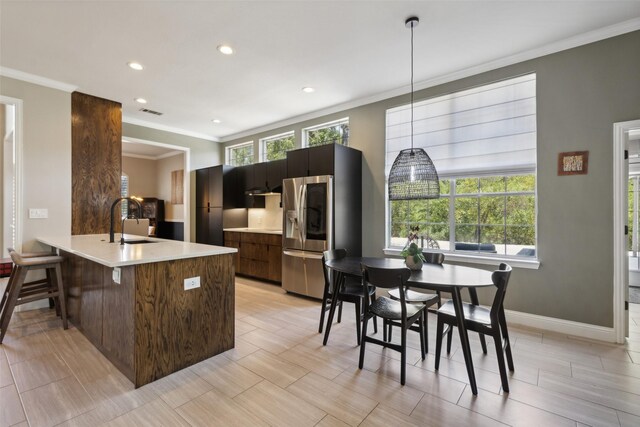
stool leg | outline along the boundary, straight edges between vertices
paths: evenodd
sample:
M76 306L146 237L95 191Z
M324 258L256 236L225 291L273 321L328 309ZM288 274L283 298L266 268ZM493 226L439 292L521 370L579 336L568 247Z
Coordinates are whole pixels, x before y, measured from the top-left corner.
M2 314L7 303L8 297L9 296L12 285L15 280L15 278L17 267L14 265L11 272L10 277L7 283L7 285L3 293L2 298L0 302L0 315Z
M60 264L56 264L55 269L55 278L58 294L58 304L60 308L61 316L64 330L68 329L68 324L67 317L65 296L64 287L62 279L61 269Z
M18 267L14 278L14 282L9 292L5 308L0 318L0 344L2 342L6 332L14 309L23 284L26 277L27 269Z

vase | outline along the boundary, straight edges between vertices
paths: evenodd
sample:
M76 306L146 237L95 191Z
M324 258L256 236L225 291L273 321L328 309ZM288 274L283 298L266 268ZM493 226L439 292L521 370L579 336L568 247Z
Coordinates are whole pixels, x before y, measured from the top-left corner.
M405 262L406 266L411 270L421 270L423 266L423 261L420 259L418 259L418 263L414 261L414 256L410 256L412 255L406 257Z

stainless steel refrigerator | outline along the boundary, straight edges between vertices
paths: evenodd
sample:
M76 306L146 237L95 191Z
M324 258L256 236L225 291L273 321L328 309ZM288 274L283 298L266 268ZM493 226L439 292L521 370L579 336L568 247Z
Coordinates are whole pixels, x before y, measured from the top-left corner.
M283 206L283 245L282 268L282 286L286 291L316 298L322 298L324 287L324 278L322 270L322 252L333 248L333 222L334 218L333 199L333 176L329 175L284 179L283 184L282 202Z

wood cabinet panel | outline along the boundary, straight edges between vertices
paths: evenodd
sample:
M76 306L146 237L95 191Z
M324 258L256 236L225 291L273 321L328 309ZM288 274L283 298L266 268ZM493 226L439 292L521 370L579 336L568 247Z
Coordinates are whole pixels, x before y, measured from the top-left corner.
M82 263L82 279L80 301L82 307L80 311L80 324L79 328L90 341L96 346L101 346L102 342L103 310L103 266L96 263L86 261Z
M276 246L270 245L268 247L268 262L269 266L268 275L268 279L274 281L281 282L282 278L282 249L280 245Z
M243 274L257 278L268 279L269 265L268 261L258 261L254 259L244 258L240 258L240 263Z
M259 244L244 242L242 242L240 246L240 258L246 258L251 260L262 261L268 261L268 246L263 244Z
M110 206L121 195L122 123L121 103L119 103L73 91L71 98L72 121L71 126L72 138L71 157L72 163L71 180L72 202L71 235L108 233L110 226Z
M195 202L197 207L206 207L210 206L209 185L209 167L204 169L199 169L195 171L196 177L196 198Z
M137 265L135 275L136 286L135 309L135 329L136 339L135 346L136 386L150 382L234 347L234 295L233 260L230 254L207 257L183 259L159 263ZM185 277L201 276L201 287L187 291L181 286Z
M268 238L269 234L263 233L241 233L241 242L245 243L246 242L248 243L267 244L269 240Z
M308 148L308 176L327 175L334 175L334 160L335 144L328 144L325 145Z
M225 243L228 241L240 242L241 241L240 232L235 232L225 231L224 233L224 237Z
M103 312L104 316L102 336L102 349L109 354L109 358L129 379L134 378L134 332L135 266L121 267L121 276L120 285L112 281L112 268L103 267Z

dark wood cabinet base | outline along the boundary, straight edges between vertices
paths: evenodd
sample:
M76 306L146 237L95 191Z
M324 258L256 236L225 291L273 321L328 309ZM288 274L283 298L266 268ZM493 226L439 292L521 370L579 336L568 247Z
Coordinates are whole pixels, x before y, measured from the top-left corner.
M233 254L191 258L121 267L120 285L112 280L113 269L60 250L64 259L63 272L69 310L69 320L122 372L138 387L153 381L234 347L234 275ZM184 291L184 278L200 276L200 288Z

